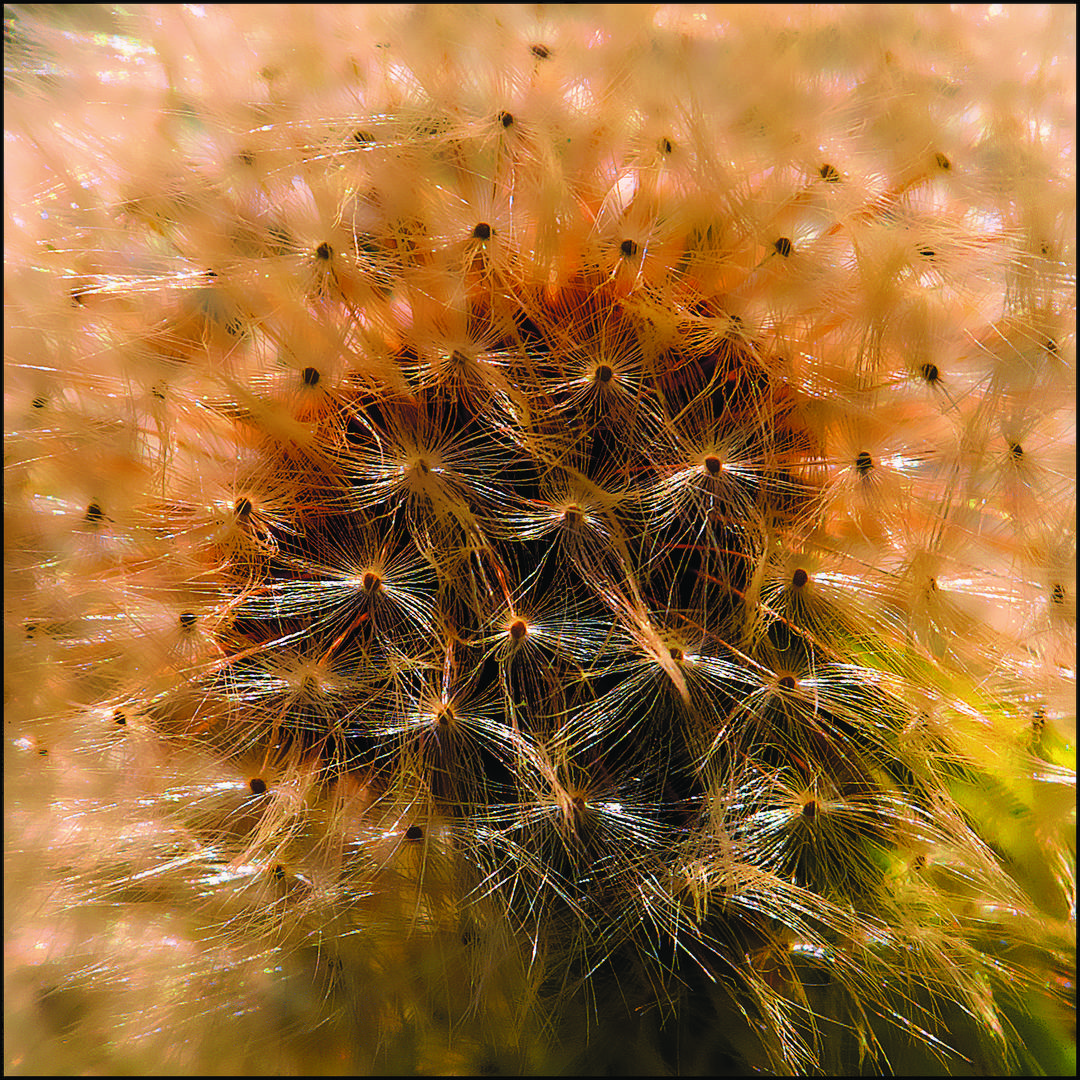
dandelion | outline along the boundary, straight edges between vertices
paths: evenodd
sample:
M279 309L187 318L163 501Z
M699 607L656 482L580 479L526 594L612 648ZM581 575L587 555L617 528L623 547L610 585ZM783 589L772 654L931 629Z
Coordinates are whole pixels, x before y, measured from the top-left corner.
M1073 20L1070 8L481 8L284 7L267 14L234 7L12 9L6 13L5 459L7 911L6 1051L12 1072L572 1073L1069 1071L1074 963L1075 567Z

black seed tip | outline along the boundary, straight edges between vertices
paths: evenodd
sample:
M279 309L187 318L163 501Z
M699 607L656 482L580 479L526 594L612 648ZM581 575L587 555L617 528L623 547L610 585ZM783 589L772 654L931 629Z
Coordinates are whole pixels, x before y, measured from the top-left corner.
M504 110L499 112L496 118L503 128L510 128L515 122L514 116L509 112Z
M632 239L624 239L620 245L620 253L625 257L632 257L636 255L638 251L638 244Z
M381 579L379 575L374 572L369 570L364 573L362 581L364 590L370 593L377 590L381 587Z
M792 578L792 583L795 588L801 588L806 585L808 578L807 572L801 568L797 568L794 572Z
M266 792L267 788L266 782L260 777L252 777L248 783L249 789L253 795L260 795Z
M927 383L932 385L937 383L941 378L939 369L935 364L927 362L921 365L919 369L919 374Z
M790 256L793 250L793 245L791 240L785 237L781 237L774 242L774 248L777 253L786 258Z
M121 709L115 709L113 715L114 723L118 726L126 726L127 720L126 716Z
M1013 460L1018 460L1022 459L1024 452L1020 444L1009 440L1008 446L1009 454Z
M1051 589L1051 599L1054 604L1059 606L1065 604L1066 594L1065 587L1059 583L1054 583Z
M608 363L602 363L596 368L595 377L598 382L606 384L611 381L614 373L613 369Z
M527 634L528 630L525 620L517 619L509 626L509 635L515 641L519 641Z
M192 612L187 611L181 613L178 619L180 627L185 630L191 629L196 624L196 615Z
M549 47L543 44L538 43L530 45L530 51L536 58L544 60L549 59L551 54Z
M322 261L329 261L333 255L333 250L330 244L326 242L321 242L314 251L317 258Z
M918 254L923 257L929 259L933 259L936 254L935 250L929 247L922 247L918 249Z
M874 462L869 452L863 451L856 456L855 467L860 476L866 476L873 468Z
M810 821L814 820L818 809L816 801L813 799L809 799L803 806L801 813L804 819Z
M488 223L484 222L479 222L474 228L472 234L474 239L486 241L491 237L492 229Z
M839 171L831 164L824 164L819 168L819 173L822 179L828 182L838 182L840 179Z
M35 409L42 409L47 405L48 399L44 396L38 396L33 399L30 406Z
M794 690L796 686L796 681L793 675L785 675L779 679L779 686L785 690Z
M236 500L233 507L236 518L242 522L247 520L251 515L253 508L252 502L246 497L242 497Z
M704 466L707 472L713 476L717 476L721 470L722 464L719 458L714 455L709 455L704 460Z
M88 524L93 525L99 524L105 520L105 514L99 503L93 501L88 506L86 510L84 519Z
M308 387L313 387L317 386L320 380L320 373L315 367L306 367L302 372L302 380L304 385Z
M940 169L947 172L951 167L951 163L947 156L941 152L937 152L935 155L935 162Z
M672 142L669 138L665 137L659 140L658 147L661 152L666 155L669 155L673 152L674 146Z
M406 840L415 841L419 841L423 839L423 829L417 825L412 825L406 830L404 835Z

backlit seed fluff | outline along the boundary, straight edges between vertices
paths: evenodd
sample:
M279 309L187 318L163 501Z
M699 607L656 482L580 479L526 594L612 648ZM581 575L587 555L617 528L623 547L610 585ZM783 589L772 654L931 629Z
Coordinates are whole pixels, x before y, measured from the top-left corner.
M5 1065L10 1074L985 1074L1074 1072L1075 384L1074 12L1070 6L294 5L10 5L5 12Z

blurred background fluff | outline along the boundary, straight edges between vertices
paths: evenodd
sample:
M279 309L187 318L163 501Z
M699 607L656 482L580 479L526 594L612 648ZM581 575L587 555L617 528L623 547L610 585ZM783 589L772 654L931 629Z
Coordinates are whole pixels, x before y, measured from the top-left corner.
M739 6L5 6L5 1060L9 1074L711 1073L1071 1073L1074 1068L1075 467L1075 10L1070 6Z

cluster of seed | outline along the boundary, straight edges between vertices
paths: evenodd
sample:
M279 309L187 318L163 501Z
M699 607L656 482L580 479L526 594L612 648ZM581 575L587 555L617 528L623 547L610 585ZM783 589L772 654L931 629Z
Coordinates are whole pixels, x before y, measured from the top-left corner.
M882 48L853 60L836 27L705 32L563 21L543 27L499 9L454 32L439 8L404 15L306 68L306 49L271 49L231 11L236 85L223 104L211 66L177 61L163 23L143 26L167 79L138 147L105 138L33 194L42 220L20 224L32 254L11 274L8 573L19 594L17 668L34 688L12 720L23 785L45 786L55 821L46 904L86 912L84 935L57 915L55 995L120 992L91 962L86 933L128 944L146 979L180 937L183 1002L208 986L210 1024L300 983L309 991L247 1032L243 1062L258 1064L274 1032L329 1025L331 1050L291 1052L401 1069L538 1068L547 1019L580 1068L834 1070L964 1052L989 1068L1019 1052L1012 1027L1031 984L1065 984L1071 867L1054 792L1068 773L1067 676L1074 629L1071 440L1071 287L1057 146L1033 133L1005 160L997 117L955 120L975 86ZM766 43L794 68L726 101L709 88ZM852 77L797 80L828 49ZM152 1021L126 1020L125 1037L151 1040L169 1006ZM678 1037L701 1020L715 1032L692 1049ZM85 1020L107 1008L89 997L67 1007ZM462 1009L482 1017L466 1038Z

